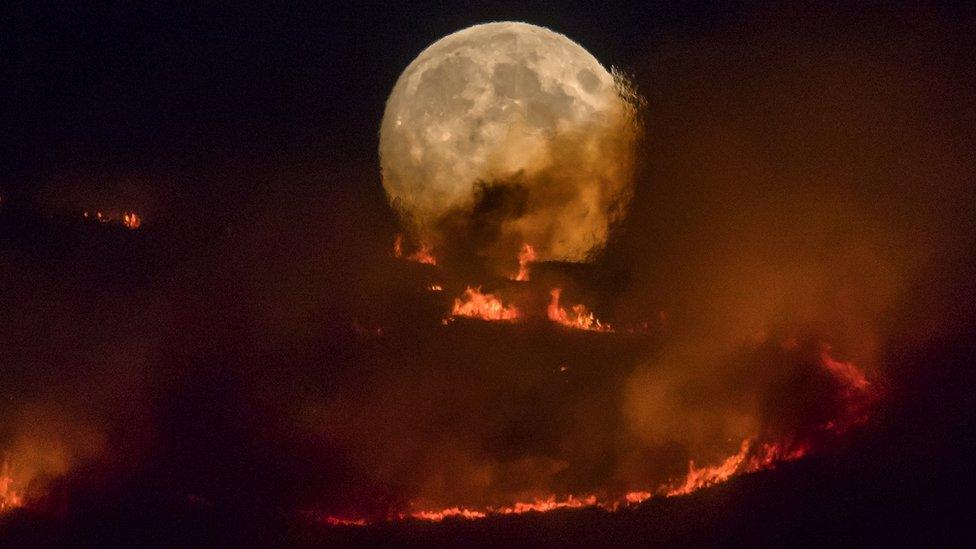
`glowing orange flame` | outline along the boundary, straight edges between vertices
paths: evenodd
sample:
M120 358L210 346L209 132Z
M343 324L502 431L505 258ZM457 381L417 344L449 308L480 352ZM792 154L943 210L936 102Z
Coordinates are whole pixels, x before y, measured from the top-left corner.
M530 512L545 512L563 508L577 508L593 506L597 504L597 500L596 496L592 495L579 498L570 495L565 500L558 500L554 495L544 500L538 499L531 502L518 502L511 506L490 510L494 514L520 514Z
M609 324L604 324L598 319L583 304L578 304L571 307L570 312L559 306L559 301L561 293L561 289L555 288L550 291L551 300L548 306L547 311L548 318L552 321L568 327L576 329L609 332L613 331Z
M520 314L514 306L505 307L499 298L492 294L481 293L480 287L473 288L468 286L460 298L455 299L452 311L452 316L463 316L495 321L500 320L515 320Z
M420 520L438 522L451 517L458 517L468 519L486 518L487 514L482 512L457 507L453 507L438 511L422 511L413 513L408 516Z
M559 509L589 507L599 505L597 497L593 495L582 497L577 497L570 495L563 499L559 499L554 494L547 498L524 502L517 502L509 506L499 507L489 507L482 510L471 509L457 506L433 511L420 511L407 514L400 514L395 517L401 519L410 518L427 521L438 522L448 518L477 519L484 518L490 515L509 515L536 512L541 513Z
M92 219L101 223L109 223L116 222L131 230L137 229L142 226L143 221L141 216L134 212L122 212L119 218L116 218L111 215L98 210L93 214L88 211L83 211L82 215L86 219Z
M625 495L624 500L627 504L632 505L640 503L648 499L654 495L650 492L642 491L633 491L635 492L630 492Z
M807 454L809 447L806 443L787 450L783 445L776 443L765 443L755 447L753 439L746 439L741 443L739 452L728 457L719 464L705 467L695 467L694 461L689 462L689 472L683 480L669 483L661 487L658 491L669 497L688 494L704 488L725 482L735 475L759 471L773 468L778 463L796 460Z
M24 502L22 494L14 489L14 480L9 462L6 459L0 467L0 512L2 512L23 506Z
M779 443L764 443L755 447L753 439L747 439L742 442L739 453L728 457L719 465L697 468L692 460L689 464L689 473L682 481L669 483L659 490L668 496L689 494L699 489L726 481L734 475L773 468L777 463L795 460L805 456L811 449L809 442L803 442L786 445ZM845 411L846 415L826 422L818 427L836 434L841 434L857 424L866 421L870 412L864 403L869 403L877 396L863 372L853 363L835 360L829 354L830 346L824 345L821 352L821 362L823 367L845 386L849 410ZM783 342L784 349L795 348L797 344L793 339ZM860 399L861 408L856 407Z
M739 470L746 458L750 445L749 439L742 442L739 452L727 458L719 465L695 468L694 460L689 462L689 472L683 481L675 485L663 487L665 495L672 496L689 494L699 489L726 481Z
M141 217L137 214L133 212L127 212L122 214L122 224L128 228L132 230L138 229L141 225L142 221Z
M480 519L488 516L543 512L566 508L598 507L611 511L639 504L655 496L673 497L690 494L698 490L723 483L737 475L771 469L781 463L799 459L814 449L809 441L773 442L758 443L754 436L741 441L738 451L714 465L698 467L693 460L689 462L687 474L661 485L654 491L637 490L628 492L619 498L600 499L595 494L579 497L571 495L562 499L554 495L528 502L516 502L509 506L474 509L455 506L439 510L425 510L391 516L390 520L411 518L425 521L438 522L449 518ZM872 389L863 372L852 363L838 361L829 356L829 347L825 346L821 354L822 366L847 386L847 397L873 395ZM500 301L489 294L481 294L478 289L469 288L465 293L466 303L481 301L498 304L491 307L502 308ZM838 434L853 425L852 421L840 418L819 426L825 430ZM362 520L330 518L325 519L329 524L347 526L351 525L362 526L368 523ZM553 290L554 304L557 308L559 290ZM462 303L460 299L455 302L455 315ZM475 313L464 316L480 316Z
M536 254L534 248L529 244L524 244L518 255L519 266L519 270L514 280L519 281L528 281L530 272L529 265L532 262L536 260Z
M432 265L437 265L437 261L432 252L432 250L426 243L421 243L420 248L414 253L405 256L403 250L403 236L399 234L395 236L394 247L394 257L404 259L415 262Z
M327 516L323 518L325 523L331 526L365 526L367 523L365 519L351 519L333 516Z

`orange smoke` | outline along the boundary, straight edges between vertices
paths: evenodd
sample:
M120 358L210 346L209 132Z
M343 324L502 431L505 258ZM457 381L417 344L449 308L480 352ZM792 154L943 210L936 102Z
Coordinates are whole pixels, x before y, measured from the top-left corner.
M837 379L853 390L862 392L870 389L871 385L867 380L863 372L850 362L844 362L835 360L829 355L830 345L823 345L821 351L821 360L824 367Z
M455 299L452 313L452 317L463 316L493 321L502 320L511 321L519 317L519 311L513 306L506 307L499 298L492 294L481 293L480 287L473 288L468 286L460 298Z
M555 288L550 291L551 300L548 306L547 311L548 318L552 321L568 327L576 329L609 332L613 331L610 325L602 323L599 319L582 304L578 304L571 307L568 313L566 309L559 306L560 295L562 290L559 288Z
M529 265L532 262L536 260L536 254L534 248L529 244L524 244L518 255L519 266L519 270L514 280L519 281L528 281L530 272Z

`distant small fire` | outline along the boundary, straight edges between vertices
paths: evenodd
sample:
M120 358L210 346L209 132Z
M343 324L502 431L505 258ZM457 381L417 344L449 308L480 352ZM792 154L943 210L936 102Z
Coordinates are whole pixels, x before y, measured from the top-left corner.
M484 518L488 515L484 512L475 511L457 507L453 507L437 511L421 511L407 515L403 514L397 517L401 519L412 518L420 520L437 522L452 517L458 517L468 519L475 519Z
M548 318L552 321L571 328L583 330L588 330L604 332L612 332L613 330L611 326L602 322L582 304L578 304L571 307L569 311L559 305L562 289L555 288L550 291L551 300L548 306L547 311Z
M130 229L137 229L141 226L142 222L141 217L137 214L133 212L122 213L121 221L123 225Z
M363 519L349 519L333 516L325 516L322 521L331 526L366 526L367 522Z
M437 265L437 261L432 249L426 243L421 243L418 249L412 253L405 255L403 248L403 236L399 234L395 236L393 253L394 257L424 264Z
M0 467L0 512L6 511L23 506L24 502L23 494L16 489L16 483L13 477L11 468L9 461L5 460Z
M137 213L129 211L125 211L117 216L100 211L90 212L86 210L82 213L83 218L96 221L102 223L115 223L120 224L128 229L133 230L140 228L143 222L142 217Z

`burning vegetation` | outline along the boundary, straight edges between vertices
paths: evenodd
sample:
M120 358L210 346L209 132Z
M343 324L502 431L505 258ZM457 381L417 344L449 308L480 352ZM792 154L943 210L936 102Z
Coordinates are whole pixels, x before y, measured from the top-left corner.
M602 322L590 311L582 304L573 305L568 311L559 305L562 289L555 288L550 291L551 300L547 308L547 315L550 320L559 324L570 328L603 332L609 332L613 331L610 325Z
M396 258L419 263L431 265L437 265L437 261L433 254L433 250L426 244L422 243L411 253L405 255L403 248L403 236L399 234L395 236L393 252Z
M512 493L531 493L531 497L505 500L506 491L496 495L458 494L456 502L442 507L427 503L403 503L383 513L323 515L325 524L336 526L363 526L380 521L417 520L421 521L474 520L491 516L545 512L557 509L595 507L611 511L639 504L651 498L681 496L725 482L738 475L775 468L779 464L795 460L828 446L868 420L881 393L862 370L851 361L836 359L830 346L807 337L793 336L770 337L763 330L744 353L742 373L752 377L752 390L769 403L731 402L721 405L716 412L736 422L719 431L722 437L738 436L739 443L727 453L702 466L692 453L682 474L670 475L656 482L634 481L640 477L654 478L655 474L625 472L633 466L621 463L620 477L613 482L628 484L627 491L588 490L580 486L546 493L545 488L552 480L526 478L524 487ZM619 346L613 329L581 304L566 308L560 305L561 288L546 289L547 279L530 280L528 267L532 260L532 246L524 245L518 256L521 271L512 280L526 284L517 293L519 305L505 300L501 291L485 292L478 286L469 286L455 299L444 324L461 317L491 322L519 323L537 317L574 330L604 332L609 350ZM667 379L682 369L653 374L654 383L643 381L644 370L637 366L625 387L623 402L630 413L640 414L640 420L632 426L638 448L652 447L659 442L640 441L643 420L663 417L662 412L642 407L641 401L668 406L670 401L687 402L682 393L692 390L705 390L710 399L722 399L723 388L691 389L702 381L692 369L684 379ZM681 436L689 436L682 422L688 412L673 408L665 412L677 429L685 429ZM549 298L544 313L523 307L537 302L533 295L547 291ZM581 374L564 363L556 371L572 379ZM497 504L459 504L462 500L501 499ZM448 462L434 468L444 471L471 466ZM636 403L627 398L628 389L642 392ZM570 425L565 440L580 443ZM780 398L798 398L807 404L781 403ZM499 474L491 468L476 474L492 478ZM628 330L626 334L637 334L644 338L651 337L647 331ZM440 292L441 284L427 285L426 290ZM659 440L671 444L675 436L669 434ZM791 410L787 414L777 408L785 405ZM440 499L429 495L421 499ZM713 440L704 446L716 446ZM473 325L464 331L477 330Z
M439 522L448 519L476 520L495 515L510 515L528 513L542 513L558 509L596 507L611 511L637 505L654 497L673 497L689 495L699 490L723 483L738 475L771 469L782 463L797 460L832 442L866 420L881 393L867 380L863 372L852 363L837 361L828 354L829 348L824 345L817 368L834 383L841 402L833 416L803 427L801 432L793 431L778 441L757 435L742 440L736 451L713 465L696 465L694 458L688 462L686 474L670 479L651 489L629 491L620 495L598 494L558 496L554 494L525 501L517 501L507 505L478 507L453 506L441 509L425 509L388 514L383 520L413 520ZM333 526L366 526L371 522L364 517L348 518L329 516L324 521ZM859 413L852 415L848 412L855 408Z
M12 475L12 473L9 461L5 459L0 467L0 513L22 506L24 502L20 488Z
M5 182L0 212L0 525L20 525L20 532L66 531L65 539L93 525L118 536L143 528L177 537L210 519L231 535L269 524L273 533L326 533L376 541L384 532L442 532L449 544L462 529L501 532L510 541L535 528L560 534L567 525L656 523L659 530L697 528L720 532L753 514L759 522L790 504L808 534L860 524L881 502L903 505L893 521L955 506L973 462L957 459L972 410L973 197L968 128L943 98L973 87L934 69L950 48L940 48L941 27L911 48L904 32L895 41L872 45L861 27L839 39L833 30L798 41L778 20L753 29L760 38L744 39L740 26L692 41L661 44L637 77L653 83L654 132L638 144L642 168L626 212L602 212L620 226L598 227L607 247L593 252L584 230L572 251L554 249L571 218L551 214L591 207L586 195L568 195L560 184L579 154L600 155L600 148L549 147L527 194L519 177L479 182L470 210L437 219L437 241L412 234L386 209L372 158L285 168L274 162L302 162L307 154L242 157L284 141L272 135L260 146L228 146L222 137L181 166L187 119L178 132L140 148L148 157L181 147L146 166L147 180L171 180L151 201L138 195L96 196L102 177L80 159L78 191L68 197L58 184L38 193ZM16 172L57 181L68 161L33 168L25 163ZM139 159L122 141L103 149L122 159ZM216 162L205 151L241 153ZM115 118L103 128L115 132L123 121ZM101 153L81 146L79 157Z
M519 310L512 306L505 306L497 296L489 293L482 293L480 287L468 287L460 297L455 299L451 314L455 317L461 316L491 321L511 321L519 318Z
M86 210L81 214L84 219L107 224L117 224L131 230L135 230L141 227L143 222L142 218L139 214L129 211L123 211L116 215L111 214L100 211L90 212Z

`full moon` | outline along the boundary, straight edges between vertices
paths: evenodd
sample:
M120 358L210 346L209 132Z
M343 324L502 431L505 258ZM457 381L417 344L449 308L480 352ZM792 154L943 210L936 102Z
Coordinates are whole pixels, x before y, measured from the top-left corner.
M495 225L481 251L510 253L524 242L533 245L542 260L583 261L605 244L612 224L621 217L632 193L633 147L638 134L635 94L625 81L611 74L590 53L564 35L527 23L499 22L472 26L437 40L410 63L399 78L388 99L380 131L379 149L384 188L390 200L402 215L407 230L415 239L437 246L449 241L460 219Z

